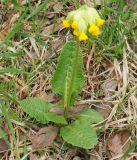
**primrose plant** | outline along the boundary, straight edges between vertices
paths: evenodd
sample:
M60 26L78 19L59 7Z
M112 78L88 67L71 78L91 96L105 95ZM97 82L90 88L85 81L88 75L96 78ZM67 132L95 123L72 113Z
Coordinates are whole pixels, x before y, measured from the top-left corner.
M51 84L53 92L60 95L62 99L61 98L60 106L64 107L64 115L59 115L52 112L51 111L54 106L50 103L42 99L36 99L31 98L20 101L20 105L23 110L33 118L34 118L41 123L46 124L50 122L57 124L60 128L60 136L67 142L71 144L85 149L89 149L93 147L97 144L98 140L96 132L96 128L92 124L98 123L104 119L99 113L92 109L88 109L72 118L72 119L68 118L68 112L70 108L75 104L76 98L81 91L84 83L83 62L83 58L80 46L81 41L85 41L92 38L101 35L101 28L105 21L101 19L97 11L93 8L92 8L85 5L74 11L69 12L65 20L63 20L63 26L72 30L74 36L76 36L76 41L68 41L63 48L60 56L58 62L57 67L52 79Z

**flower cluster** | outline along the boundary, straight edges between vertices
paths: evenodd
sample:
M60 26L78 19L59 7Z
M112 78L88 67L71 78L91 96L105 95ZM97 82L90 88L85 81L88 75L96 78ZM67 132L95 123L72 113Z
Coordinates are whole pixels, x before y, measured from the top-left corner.
M85 5L74 11L69 12L67 17L64 21L63 19L63 25L66 29L67 28L71 27L73 30L73 34L78 37L79 40L82 41L86 40L88 39L88 35L89 33L93 35L94 36L99 36L101 34L101 30L100 29L102 25L103 25L105 21L102 19L100 17L97 11L93 8L89 7Z

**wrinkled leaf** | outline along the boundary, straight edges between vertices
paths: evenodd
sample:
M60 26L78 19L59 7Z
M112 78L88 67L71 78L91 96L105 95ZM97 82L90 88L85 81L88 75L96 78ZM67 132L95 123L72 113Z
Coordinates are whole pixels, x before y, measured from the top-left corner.
M79 94L83 86L84 79L83 72L83 64L82 53L80 52L78 52L79 47L75 41L68 41L63 48L61 55L60 55L56 70L52 80L52 90L56 93L60 94L62 96L64 104L72 105L75 101L76 96Z
M46 114L52 106L51 104L46 101L42 99L36 99L28 98L30 99L26 99L19 102L21 107L23 110L25 112L30 115L30 117L34 118L38 121L45 124L46 123L48 122L48 119Z
M82 113L76 117L78 120L84 122L88 124L98 123L102 121L103 121L103 119L102 115L98 112L92 109L88 109L88 110Z
M64 117L60 115L56 115L56 114L48 111L50 110L52 106L53 105L43 99L35 99L29 98L31 99L27 99L20 101L20 105L24 112L25 112L31 116L31 117L36 119L38 121L44 124L50 121L58 124L67 124L67 122Z
M67 142L75 146L80 147L86 149L90 149L96 145L98 141L97 139L96 130L92 127L91 126L86 124L87 123L80 123L77 121L76 121L70 125L61 128L60 134L66 142Z
M49 112L47 113L46 114L48 121L51 121L57 124L67 124L67 122L64 117L60 115L56 115L55 113Z

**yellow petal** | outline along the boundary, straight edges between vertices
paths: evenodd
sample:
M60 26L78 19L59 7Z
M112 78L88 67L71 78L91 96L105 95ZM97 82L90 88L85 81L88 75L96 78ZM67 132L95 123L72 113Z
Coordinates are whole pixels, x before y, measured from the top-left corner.
M80 41L84 41L88 39L88 36L83 32L81 33L80 34L79 39Z
M73 33L73 35L77 36L81 35L80 34L78 30L74 30Z
M99 27L103 25L105 22L105 20L100 18L97 18L96 23L98 27L99 25Z
M77 21L73 21L73 24L72 22L71 26L73 29L77 29L78 27L78 22Z
M65 19L64 21L63 19L63 25L65 28L69 28L70 26L70 22L69 21Z
M99 28L91 34L94 36L98 36L102 33L101 32Z
M88 31L91 33L97 29L98 28L95 24L91 24Z
M88 31L93 35L96 36L100 35L101 31L100 31L99 27L94 24L91 24L91 25Z

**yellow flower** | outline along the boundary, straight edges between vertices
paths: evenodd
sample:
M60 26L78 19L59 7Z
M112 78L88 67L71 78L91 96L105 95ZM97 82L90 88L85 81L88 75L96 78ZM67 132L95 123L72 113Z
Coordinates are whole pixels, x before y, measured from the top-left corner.
M78 22L77 21L73 21L73 24L72 22L71 26L73 29L77 29L78 27Z
M74 35L78 37L80 34L78 30L74 30L73 32L73 36Z
M66 19L63 22L63 26L66 28L71 27L73 30L73 35L75 35L80 41L87 40L88 38L87 32L89 31L93 36L97 36L101 34L101 32L100 27L106 22L102 19L101 19L96 9L93 8L86 5L84 5L79 8L79 9L69 12Z
M100 35L101 31L100 31L99 27L94 24L91 24L89 30L88 30L93 36L97 36Z
M70 26L70 22L69 21L65 19L64 21L63 19L63 25L65 28L69 28Z
M97 18L96 21L97 26L99 26L99 27L103 25L105 22L105 20L100 18Z
M88 37L83 31L81 34L80 32L79 39L80 41L84 41L88 39Z

